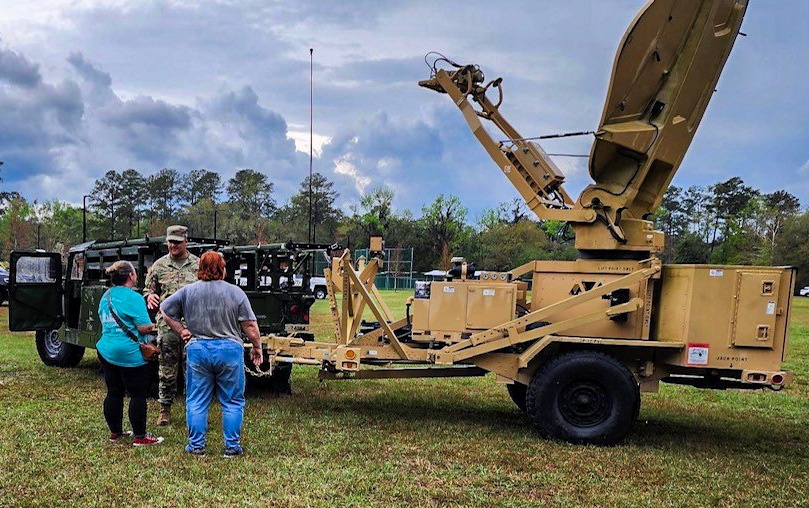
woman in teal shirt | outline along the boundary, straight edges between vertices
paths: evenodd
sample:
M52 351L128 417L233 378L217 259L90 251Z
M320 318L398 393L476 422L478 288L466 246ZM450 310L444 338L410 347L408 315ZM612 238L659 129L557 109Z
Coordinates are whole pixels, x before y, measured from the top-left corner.
M138 446L160 444L164 439L146 432L147 410L146 396L150 378L150 370L140 351L139 344L132 340L122 326L126 328L143 343L147 340L145 334L154 332L155 326L150 320L143 297L132 289L138 281L134 266L129 261L118 261L105 270L113 285L104 294L100 302L98 312L102 325L102 335L97 344L98 356L103 368L107 392L103 405L103 413L110 430L110 442L118 442L123 437L134 435L133 445ZM129 416L132 431L123 431L123 400L126 393L130 395ZM112 315L113 310L122 323L120 325Z

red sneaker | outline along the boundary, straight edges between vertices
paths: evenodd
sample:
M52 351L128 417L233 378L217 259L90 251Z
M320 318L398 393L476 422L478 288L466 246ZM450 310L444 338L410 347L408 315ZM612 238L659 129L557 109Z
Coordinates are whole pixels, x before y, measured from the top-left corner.
M133 443L134 446L147 446L161 444L165 438L152 435L151 433L148 433L143 436L134 438Z
M119 433L110 433L109 438L110 443L120 443L123 438L128 438L133 435L132 431L126 430Z

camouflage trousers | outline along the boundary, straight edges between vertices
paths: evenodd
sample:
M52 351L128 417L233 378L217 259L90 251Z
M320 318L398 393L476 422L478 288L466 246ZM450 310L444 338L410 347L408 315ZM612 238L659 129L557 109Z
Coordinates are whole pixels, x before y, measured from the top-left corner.
M161 348L161 353L159 359L159 364L158 377L159 381L158 394L158 402L162 404L172 404L176 394L177 394L179 370L183 364L183 359L184 345L182 339L168 327L168 326L159 316L157 322L158 338L158 342Z

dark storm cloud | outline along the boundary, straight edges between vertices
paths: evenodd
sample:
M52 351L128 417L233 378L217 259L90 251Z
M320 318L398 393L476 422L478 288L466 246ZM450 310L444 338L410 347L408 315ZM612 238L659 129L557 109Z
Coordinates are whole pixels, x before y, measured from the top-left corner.
M287 122L281 115L263 106L256 92L249 85L237 90L223 90L210 100L201 103L200 111L205 123L206 137L212 141L208 144L216 149L227 150L223 154L211 153L211 157L221 161L221 167L236 169L249 168L265 172L276 184L276 189L283 193L291 192L292 184L289 179L296 169L305 166L304 155L296 152L294 141L287 138Z
M66 59L75 79L52 84L40 79L36 86L23 87L0 82L0 155L6 163L3 177L6 184L18 186L24 195L34 198L41 193L58 193L64 199L77 199L65 191L65 183L71 179L83 181L85 186L110 169L133 167L147 174L163 167L173 167L182 172L203 167L218 169L225 181L238 169L250 167L267 173L276 184L281 200L293 192L301 179L307 159L295 150L295 142L287 138L287 123L283 116L266 106L253 88L246 86L234 90L224 86L216 93L200 99L195 107L145 95L123 100L115 91L111 74L80 52L73 52ZM5 50L6 62L15 62L6 68L37 70L39 66L20 53ZM76 187L75 194L79 196L90 188ZM35 175L45 175L46 179L37 179Z
M37 145L44 139L50 142L72 139L76 136L84 109L79 88L74 82L66 81L54 86L44 85L23 92L0 88L0 131L3 144L20 146Z
M101 119L105 124L125 129L135 125L148 127L160 132L175 130L184 130L189 128L191 115L189 107L172 105L164 101L142 96L120 103L118 108L112 108L102 112Z
M133 99L125 101L120 99L112 90L112 79L109 73L102 70L87 59L80 53L72 53L67 60L84 81L89 84L95 93L101 93L101 97L93 96L100 101L99 119L107 125L124 129L134 125L145 126L159 130L186 129L190 126L192 111L189 107L171 104L165 101L146 96L139 96Z
M81 52L73 52L68 56L67 60L80 75L87 81L103 88L109 88L112 84L111 76L107 73L97 68L87 61Z
M80 88L76 83L70 80L65 80L59 84L51 86L41 86L39 89L39 94L41 101L41 106L53 113L61 127L73 134L78 134L85 109Z
M138 160L157 166L165 166L175 155L180 147L180 137L190 126L190 115L187 108L179 106L173 106L149 97L140 97L125 102L118 107L99 113L99 120L106 125L115 127L118 132L116 138L119 148L124 148Z
M0 48L0 146L0 156L5 162L3 179L10 185L21 179L51 172L58 164L58 154L67 147L79 142L81 135L81 125L84 109L81 92L78 85L69 79L56 84L50 84L43 81L37 64L32 62L21 53Z
M224 93L215 99L211 104L211 112L213 117L224 123L228 123L238 127L239 132L242 137L248 137L253 134L261 133L276 139L279 135L285 139L287 128L286 121L279 114L262 107L259 103L259 97L251 87L246 86L238 91L232 91Z
M17 86L31 88L37 87L41 82L41 77L38 66L27 59L21 54L13 51L0 49L0 79Z
M146 162L158 166L164 166L179 144L179 136L191 128L193 110L186 106L176 105L148 96L139 96L129 100L121 100L112 89L112 77L80 53L73 53L68 56L67 61L89 87L88 92L88 106L90 113L88 120L88 128L90 132L104 132L109 139L99 139L94 136L91 141L94 146L112 142L132 155L126 159Z

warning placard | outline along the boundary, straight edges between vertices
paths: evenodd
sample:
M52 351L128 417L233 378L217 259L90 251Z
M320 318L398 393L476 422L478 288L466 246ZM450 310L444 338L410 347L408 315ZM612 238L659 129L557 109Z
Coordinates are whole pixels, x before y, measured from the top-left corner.
M709 358L709 344L695 343L689 343L687 349L687 365L707 365Z

